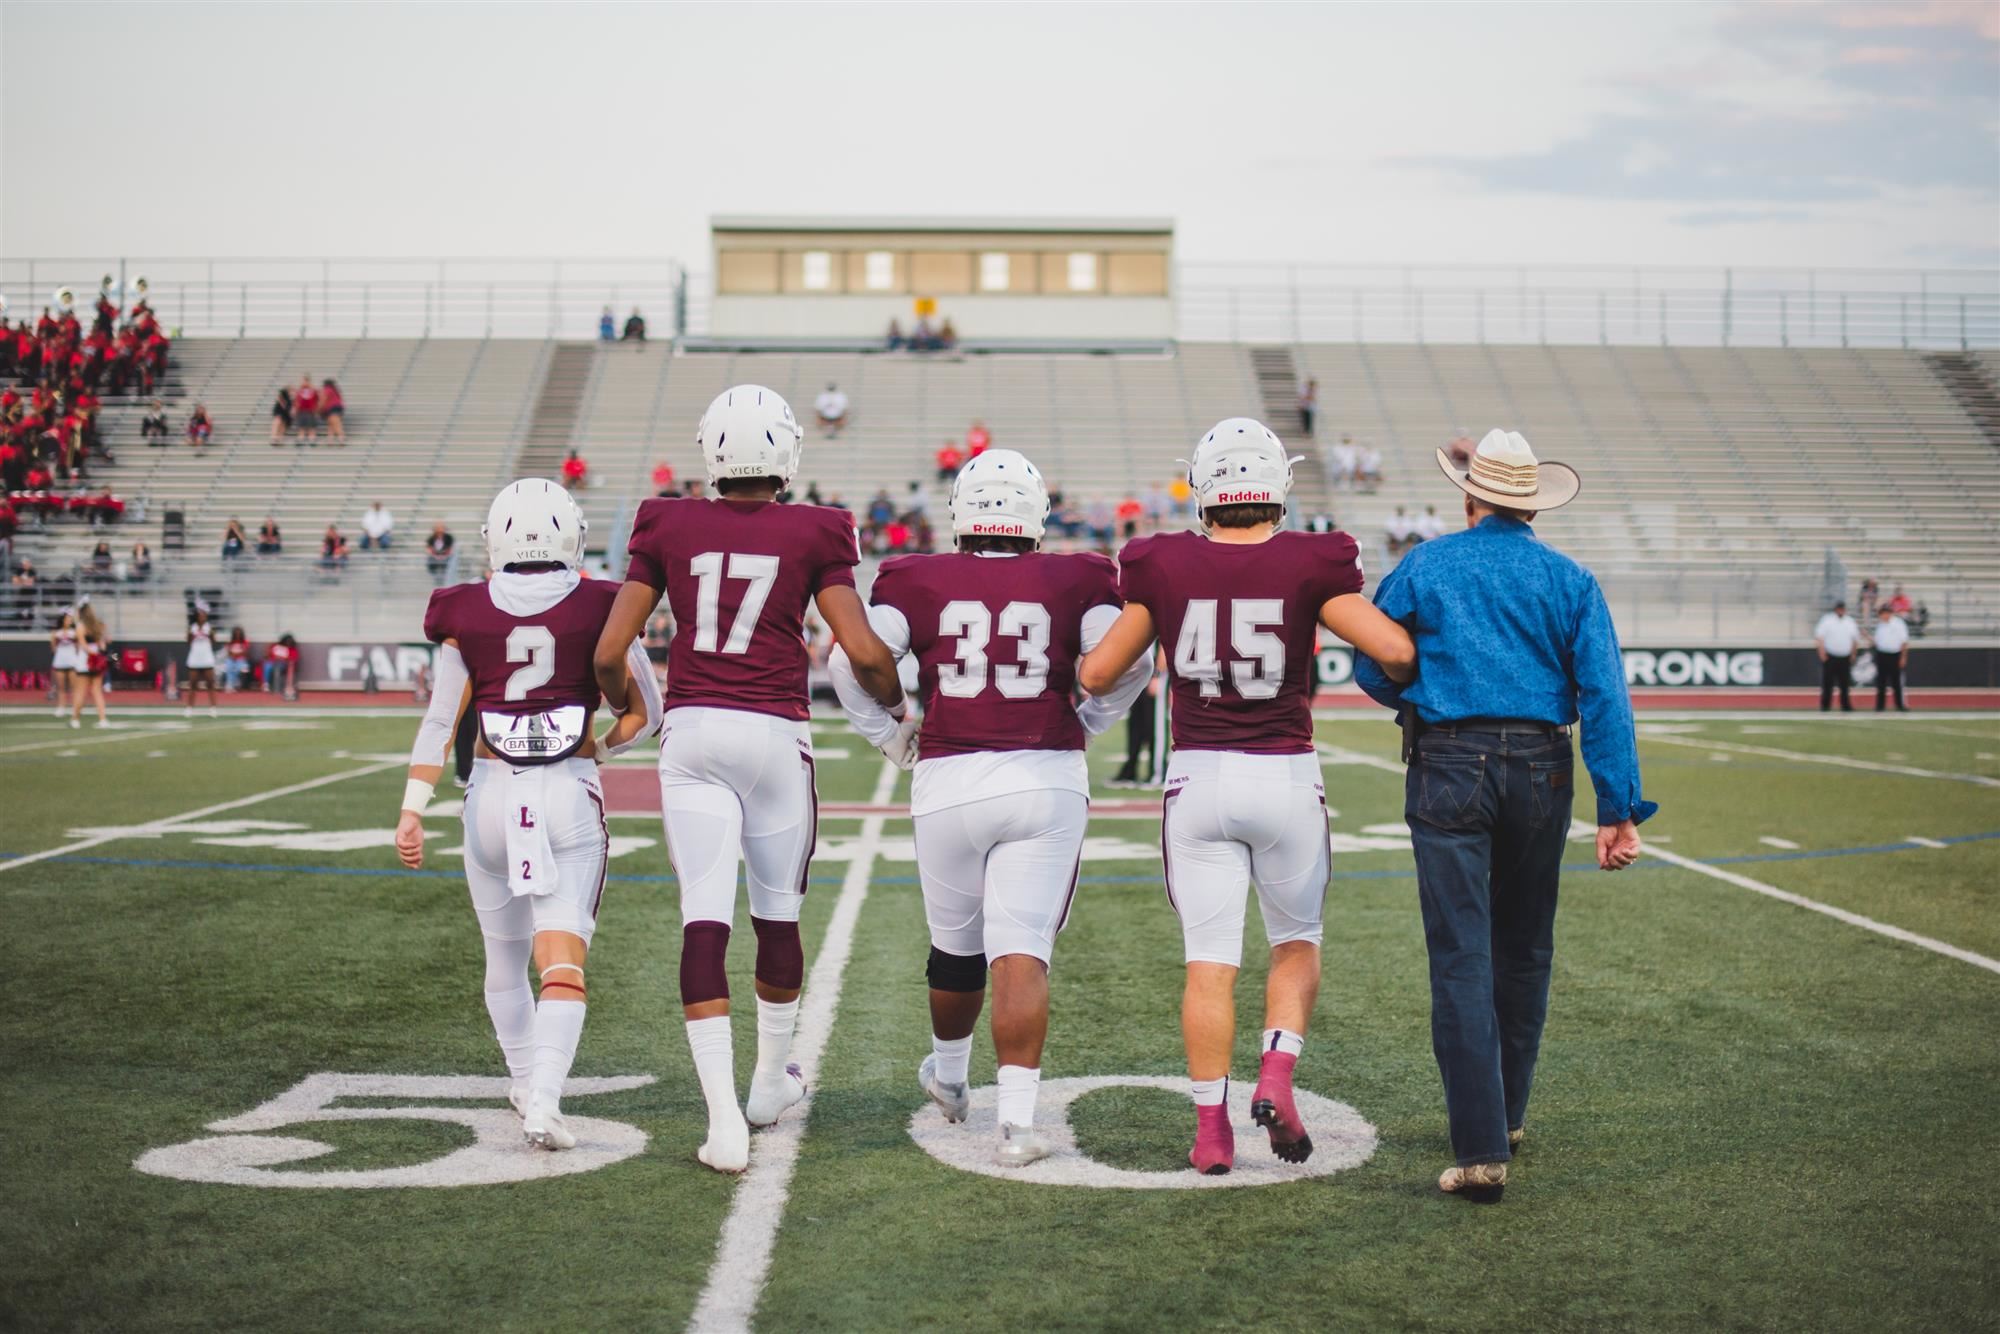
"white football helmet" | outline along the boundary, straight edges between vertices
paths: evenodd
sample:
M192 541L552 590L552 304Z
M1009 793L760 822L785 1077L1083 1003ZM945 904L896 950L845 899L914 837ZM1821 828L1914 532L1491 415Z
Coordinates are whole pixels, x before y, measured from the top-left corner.
M495 497L481 530L492 569L499 572L514 564L555 563L573 570L581 567L587 523L569 492L557 483L536 477L512 482Z
M1004 449L989 449L964 464L954 479L949 502L952 531L955 537L984 536L1028 537L1040 542L1051 510L1046 483L1037 468L1020 452Z
M1254 419L1243 417L1220 421L1202 438L1188 463L1188 479L1199 510L1230 504L1272 504L1285 505L1293 479L1293 464L1304 456L1288 456L1280 439L1266 425Z
M745 384L724 391L712 401L699 423L697 438L711 488L723 480L775 476L787 488L799 468L803 431L787 401L773 390L759 385Z

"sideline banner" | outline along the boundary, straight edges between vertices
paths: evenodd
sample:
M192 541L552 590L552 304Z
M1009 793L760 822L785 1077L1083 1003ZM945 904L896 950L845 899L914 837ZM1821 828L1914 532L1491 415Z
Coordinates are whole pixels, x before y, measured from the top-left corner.
M1694 688L1819 687L1820 664L1812 647L1626 647L1622 649L1627 685L1636 688ZM1918 640L1912 641L1906 684L1915 687L2000 687L2000 647L1931 647ZM1353 679L1353 653L1343 646L1321 649L1316 662L1316 679L1321 688L1350 684ZM1857 673L1873 672L1869 653L1857 654Z

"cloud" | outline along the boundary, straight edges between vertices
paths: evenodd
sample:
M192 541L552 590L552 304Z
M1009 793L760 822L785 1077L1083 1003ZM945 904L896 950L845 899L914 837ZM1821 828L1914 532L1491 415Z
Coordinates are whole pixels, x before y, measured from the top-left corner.
M1781 222L1792 223L1811 220L1814 215L1806 210L1778 208L1768 209L1741 209L1719 208L1684 213L1672 217L1670 221L1678 225L1701 228L1745 224Z

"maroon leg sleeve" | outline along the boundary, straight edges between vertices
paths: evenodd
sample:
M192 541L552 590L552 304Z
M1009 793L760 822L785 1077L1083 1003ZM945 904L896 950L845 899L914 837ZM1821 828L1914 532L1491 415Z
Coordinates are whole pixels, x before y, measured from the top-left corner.
M751 918L757 939L755 974L756 980L778 990L799 990L803 981L803 954L798 924L794 921L772 921L756 918Z
M726 924L709 921L698 921L685 925L679 976L683 1006L730 997L725 967L726 950L732 929Z

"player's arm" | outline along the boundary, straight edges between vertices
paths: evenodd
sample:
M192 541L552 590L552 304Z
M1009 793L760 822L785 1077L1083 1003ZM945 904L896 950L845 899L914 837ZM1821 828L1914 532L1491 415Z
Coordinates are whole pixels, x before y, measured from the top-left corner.
M618 755L640 739L656 733L663 719L663 702L658 681L642 643L636 640L629 645L626 655L628 685L625 706L601 741L604 753Z
M445 639L436 653L436 677L433 692L414 744L394 842L401 862L410 869L420 869L423 861L423 815L442 773L459 721L470 700L472 684L455 640Z
M1393 682L1406 683L1414 679L1416 668L1416 651L1413 641L1406 630L1358 592L1335 596L1323 604L1320 614L1321 624L1372 660Z
M836 645L829 654L828 667L837 697L853 728L897 766L907 769L915 765L917 720L904 700L897 709L887 708L859 682L845 648ZM907 619L898 608L877 604L867 609L868 623L898 662L909 651L910 635Z
M1127 713L1135 700L1146 688L1152 677L1154 653L1148 647L1107 692L1092 695L1077 706L1077 715L1087 734L1094 737L1105 731ZM1081 628L1081 645L1086 654L1100 644L1123 613L1120 608L1108 604L1091 608L1083 617Z
M1078 665L1078 682L1091 696L1109 696L1135 664L1148 655L1155 637L1153 618L1147 606L1134 602L1127 602L1118 616L1094 648L1085 653Z
M899 716L905 706L903 689L897 674L895 656L870 624L868 612L855 589L847 584L830 584L821 588L815 599L821 618L846 656L857 682L881 706Z
M639 580L627 580L620 589L594 652L593 667L596 680L606 700L615 702L628 701L630 688L629 646L642 637L646 622L659 603L663 591Z

